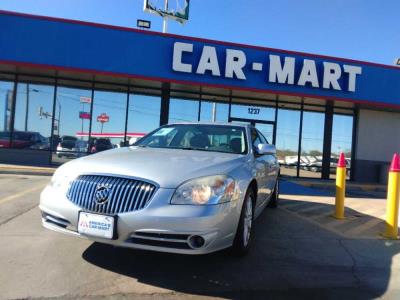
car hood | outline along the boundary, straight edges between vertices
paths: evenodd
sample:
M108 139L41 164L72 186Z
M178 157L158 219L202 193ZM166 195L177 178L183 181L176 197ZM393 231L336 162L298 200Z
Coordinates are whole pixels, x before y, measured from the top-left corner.
M61 166L59 171L64 170L75 175L90 173L108 174L130 176L149 180L154 182L163 188L175 188L185 181L195 178L211 175L220 175L227 174L232 170L242 165L246 159L244 155L203 151L171 149L149 148L132 147L126 148L122 148L110 150L84 157L74 160Z

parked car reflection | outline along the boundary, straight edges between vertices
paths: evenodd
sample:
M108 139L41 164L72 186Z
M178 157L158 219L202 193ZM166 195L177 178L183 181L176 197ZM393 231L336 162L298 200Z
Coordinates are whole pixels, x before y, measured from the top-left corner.
M48 150L50 146L49 139L44 137L38 132L34 132L14 131L12 137L12 143L10 142L11 132L7 131L2 131L4 132L0 132L0 148L7 148L28 149L33 149Z
M92 138L89 143L89 148L91 153L95 153L107 150L114 148L110 140L111 139L101 138Z
M75 145L78 139L76 138L77 137L64 135L64 136L61 137L59 142L57 146L57 150L56 153L59 158L63 157L75 157L75 154L73 153Z

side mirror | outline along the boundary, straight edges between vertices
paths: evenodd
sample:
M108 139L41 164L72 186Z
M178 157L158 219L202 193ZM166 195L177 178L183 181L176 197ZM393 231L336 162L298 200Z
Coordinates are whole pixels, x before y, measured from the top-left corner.
M259 155L275 155L276 153L276 149L275 145L269 144L258 144L256 148L256 153Z

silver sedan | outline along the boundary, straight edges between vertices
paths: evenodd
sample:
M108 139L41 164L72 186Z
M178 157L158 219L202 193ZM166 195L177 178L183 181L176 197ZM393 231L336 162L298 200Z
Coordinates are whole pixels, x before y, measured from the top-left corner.
M249 125L205 123L183 123L163 126L144 137L132 146L110 150L71 161L58 168L47 187L42 192L40 202L43 226L52 230L118 246L158 251L188 254L204 254L230 247L238 254L245 254L251 245L253 221L266 206L277 207L279 189L278 182L279 167L275 149L256 128Z

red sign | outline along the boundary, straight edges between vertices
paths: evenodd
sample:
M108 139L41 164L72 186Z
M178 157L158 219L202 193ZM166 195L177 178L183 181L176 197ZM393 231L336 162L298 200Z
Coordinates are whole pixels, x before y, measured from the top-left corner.
M90 113L81 111L79 114L79 118L82 119L90 119L91 117Z
M99 122L104 123L109 122L109 116L105 113L100 114L97 118L97 122Z

